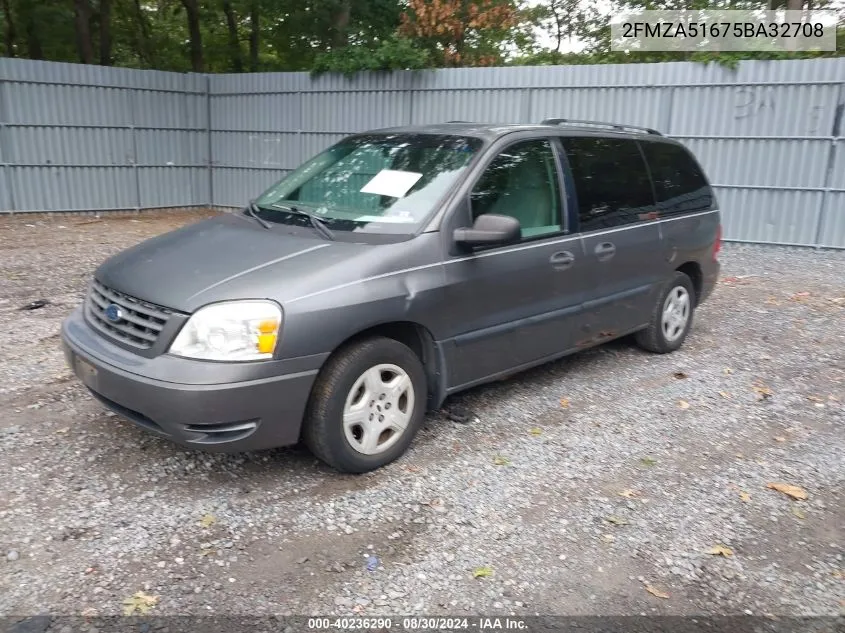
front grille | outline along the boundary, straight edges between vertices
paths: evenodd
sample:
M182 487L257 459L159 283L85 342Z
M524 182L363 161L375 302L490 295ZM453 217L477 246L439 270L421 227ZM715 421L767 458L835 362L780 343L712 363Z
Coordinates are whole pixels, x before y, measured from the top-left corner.
M104 333L140 349L149 349L154 345L172 312L166 308L151 304L108 288L96 280L93 280L89 293L87 305L91 323ZM106 316L106 309L112 304L116 305L121 312L119 320L113 321Z

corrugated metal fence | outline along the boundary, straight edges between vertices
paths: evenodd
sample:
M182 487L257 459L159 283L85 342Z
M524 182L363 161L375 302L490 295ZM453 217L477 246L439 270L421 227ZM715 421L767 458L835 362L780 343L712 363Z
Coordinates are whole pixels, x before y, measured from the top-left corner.
M845 136L842 130L845 99L845 58L801 61L743 61L736 70L690 63L596 66L471 69L362 74L352 79L336 76L311 79L306 72L202 76L8 60L0 60L0 155L4 171L0 184L0 208L17 211L134 208L199 205L241 206L299 163L349 133L377 127L458 119L488 122L536 122L551 116L616 121L653 127L686 143L697 154L717 188L728 240L845 248Z
M0 182L0 209L11 211L60 211L107 210L189 206L209 203L210 186L208 110L208 80L206 76L30 61L2 59L0 63L0 156L3 173Z

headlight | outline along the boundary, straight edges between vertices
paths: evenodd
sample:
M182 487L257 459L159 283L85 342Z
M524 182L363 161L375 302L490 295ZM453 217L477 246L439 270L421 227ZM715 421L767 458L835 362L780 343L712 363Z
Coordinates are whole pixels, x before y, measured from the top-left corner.
M170 347L169 352L175 355L198 359L228 361L240 361L272 358L278 338L282 315L279 306L269 301L236 301L213 304L202 308L189 318Z

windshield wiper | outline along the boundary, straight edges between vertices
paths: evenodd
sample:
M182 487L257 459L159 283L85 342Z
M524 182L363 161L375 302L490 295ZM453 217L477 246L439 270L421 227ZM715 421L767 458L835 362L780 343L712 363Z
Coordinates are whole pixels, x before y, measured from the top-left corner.
M260 209L253 199L248 204L246 209L248 214L258 222L266 229L270 230L271 225L261 218L257 214Z
M333 233L326 225L322 219L315 215L306 211L304 211L294 206L274 203L270 206L295 214L304 216L308 218L315 230L328 240L334 240L335 238Z

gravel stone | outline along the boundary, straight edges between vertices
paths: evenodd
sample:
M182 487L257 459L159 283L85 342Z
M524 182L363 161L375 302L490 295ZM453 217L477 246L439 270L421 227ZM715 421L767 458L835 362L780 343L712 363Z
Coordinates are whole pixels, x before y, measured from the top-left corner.
M166 443L103 409L66 369L57 334L62 318L81 301L94 268L112 253L208 213L171 212L121 216L0 217L0 411L0 453L5 475L0 482L0 539L10 563L0 570L0 613L121 615L123 599L141 590L160 597L152 615L271 613L275 604L297 614L438 615L503 613L584 615L709 614L838 615L844 547L830 527L845 524L842 447L845 442L845 290L845 253L724 244L719 285L697 312L691 336L677 353L652 356L623 339L449 398L443 411L431 412L407 455L377 472L352 477L334 473L299 447L236 455L205 454ZM799 502L766 487L772 481L802 486L809 498ZM718 543L734 550L730 559L705 553ZM42 298L51 302L39 310L19 311L17 307ZM671 595L665 601L645 591L646 584ZM369 555L379 557L376 571L365 570ZM507 456L510 466L494 465L495 455ZM473 577L480 567L490 567L492 576ZM205 514L216 520L203 528Z

